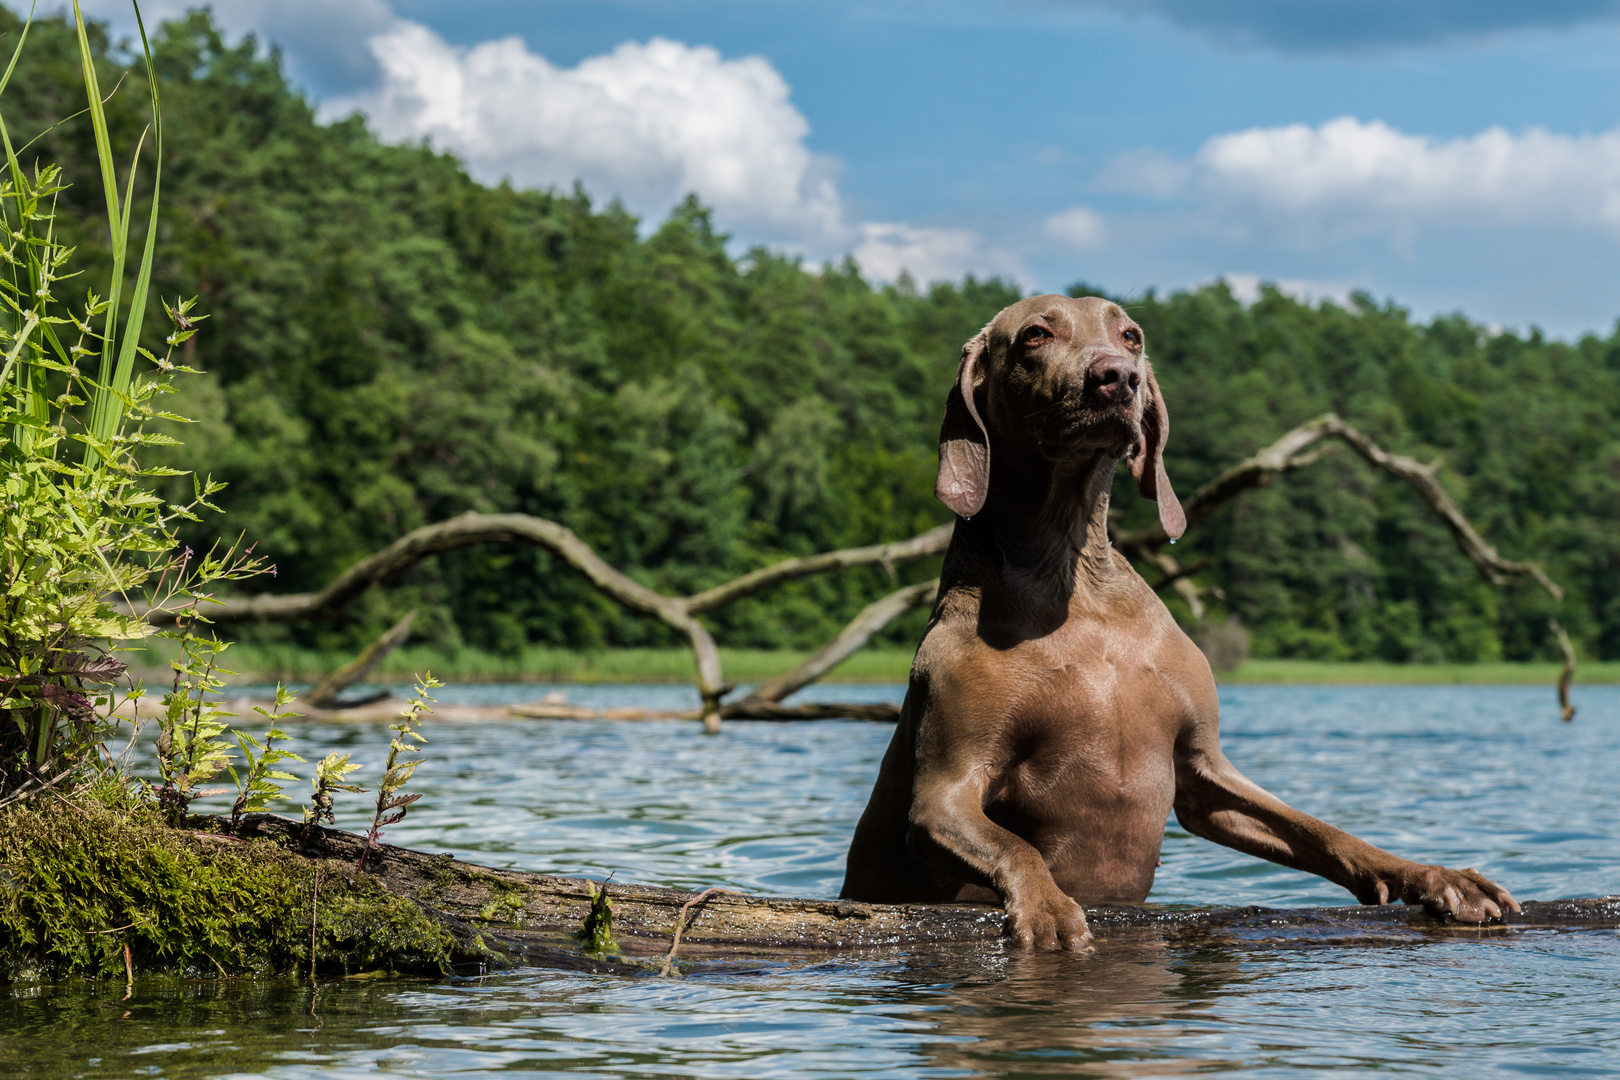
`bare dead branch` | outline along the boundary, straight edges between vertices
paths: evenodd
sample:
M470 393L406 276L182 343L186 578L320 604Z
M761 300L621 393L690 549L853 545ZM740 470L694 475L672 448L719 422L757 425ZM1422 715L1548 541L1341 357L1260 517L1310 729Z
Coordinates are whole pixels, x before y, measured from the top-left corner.
M1437 479L1435 468L1402 455L1388 453L1358 430L1330 412L1300 425L1261 451L1226 470L1201 487L1182 503L1190 525L1209 516L1216 508L1243 491L1266 484L1277 475L1315 462L1321 453L1305 453L1315 444L1328 437L1342 441L1372 466L1402 480L1412 487L1447 527L1459 549L1491 583L1500 585L1510 576L1529 576L1556 600L1563 600L1564 592L1536 563L1506 560L1481 537ZM1129 557L1134 551L1155 551L1169 541L1161 526L1156 523L1149 528L1116 535L1115 542Z
M948 523L904 541L828 552L784 560L688 597L669 597L635 581L610 565L566 527L546 519L524 514L466 514L414 530L354 565L317 593L261 595L223 600L209 609L209 620L217 624L244 622L293 622L329 618L369 588L393 579L430 555L473 545L503 542L530 543L556 553L612 599L633 610L656 617L685 632L684 617L709 611L782 582L829 571L867 565L890 565L942 553L948 545L953 525ZM140 612L154 625L172 622L175 614L163 608Z
M209 614L215 623L328 619L369 588L393 579L430 555L476 544L503 542L531 543L555 553L612 600L631 610L659 619L685 636L694 654L705 730L718 731L722 717L772 719L849 715L850 706L781 706L781 699L822 677L896 617L933 599L938 582L903 588L867 606L833 639L792 671L759 687L743 700L721 706L726 691L716 642L695 616L786 581L828 571L868 565L888 566L945 552L955 523L944 524L907 540L787 559L686 597L666 596L616 570L567 527L529 514L467 514L415 530L354 565L317 593L243 598L219 601ZM1444 522L1458 546L1488 580L1499 585L1509 576L1530 576L1556 600L1564 593L1535 563L1505 560L1480 536L1436 478L1437 467L1385 451L1334 414L1326 414L1293 428L1272 444L1213 478L1183 503L1189 524L1201 521L1238 494L1317 461L1330 447L1320 445L1326 438L1345 443L1372 466L1406 481ZM1159 524L1114 536L1115 545L1134 562L1155 566L1163 574L1154 589L1174 588L1198 619L1204 615L1201 592L1190 578L1207 564L1206 560L1185 568L1161 549L1169 540ZM159 609L139 613L155 624L172 621L175 613Z
M1576 654L1572 643L1567 633L1557 619L1549 619L1549 627L1554 634L1563 655L1563 665L1557 685L1558 698L1561 712L1561 719L1565 722L1572 722L1577 710L1570 700L1570 689L1577 666Z
M1166 569L1164 577L1155 582L1151 583L1150 587L1156 592L1161 592L1188 577L1201 572L1213 564L1215 560L1208 558L1201 558L1190 564L1183 566L1179 565L1172 569Z
M671 974L684 929L688 912L694 907L716 894L731 893L735 891L717 887L712 887L702 891L680 907L673 929L670 948L658 973L659 977L667 977Z
M503 542L529 543L551 551L588 579L598 590L626 608L658 619L685 636L694 653L705 730L719 731L721 698L726 692L718 649L711 634L694 616L791 579L854 566L887 565L938 554L948 545L953 525L946 524L904 541L791 558L686 598L669 596L640 584L606 562L570 529L549 520L525 514L468 514L416 529L354 565L317 593L272 595L222 600L211 607L209 617L215 624L254 621L288 622L330 618L367 589L396 577L428 556L472 545ZM153 608L139 613L156 626L174 621L175 612Z
M888 565L944 553L949 544L955 523L947 523L904 541L829 552L801 558L792 558L755 571L686 598L687 610L694 614L706 612L785 581L832 570L871 565Z
M932 603L938 592L939 580L934 580L902 588L868 605L833 639L790 671L757 687L736 705L743 707L778 702L807 685L816 681L866 644L869 639L895 619L917 607Z
M1424 465L1411 458L1385 452L1359 431L1335 417L1327 417L1331 422L1329 433L1345 442L1369 463L1406 481L1425 501L1447 526L1458 546L1492 584L1503 584L1507 576L1530 576L1556 601L1562 601L1565 591L1550 579L1536 563L1505 560L1477 532L1439 482L1432 467Z
M356 657L332 671L311 691L303 699L308 706L319 709L333 708L341 691L365 678L377 665L408 638L417 612L413 609L380 637L368 645Z

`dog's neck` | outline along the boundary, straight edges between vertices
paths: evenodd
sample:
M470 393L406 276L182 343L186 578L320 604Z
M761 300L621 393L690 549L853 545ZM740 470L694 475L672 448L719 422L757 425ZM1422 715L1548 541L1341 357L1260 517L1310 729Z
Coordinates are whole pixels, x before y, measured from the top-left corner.
M958 523L953 548L957 549L944 570L948 582L979 587L981 616L999 623L998 611L1018 612L1017 624L1053 629L1067 619L1071 601L1096 593L1119 574L1106 528L1110 489L1117 459L1098 451L1061 464L1045 461L1014 476L992 474L987 501L979 514Z
M1066 463L1043 463L1037 472L997 486L998 477L993 477L985 511L1006 569L1049 587L1064 588L1080 584L1076 579L1090 569L1113 564L1106 525L1110 489L1115 461L1099 452Z

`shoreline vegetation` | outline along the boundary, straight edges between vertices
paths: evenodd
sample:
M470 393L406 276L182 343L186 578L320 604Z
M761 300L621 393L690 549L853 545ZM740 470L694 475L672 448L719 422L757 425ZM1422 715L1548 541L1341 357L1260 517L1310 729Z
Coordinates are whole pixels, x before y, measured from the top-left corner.
M685 647L582 651L532 646L515 655L503 655L472 648L449 650L423 645L401 647L381 663L369 682L407 684L415 672L430 670L449 683L690 684L694 676L693 657ZM1427 664L1283 659L1249 659L1233 670L1216 672L1218 683L1231 684L1376 685L1462 684L1483 685L1549 685L1557 681L1561 665L1549 662L1500 662ZM311 684L351 658L347 653L306 649L290 645L235 643L221 658L221 665L236 673L227 680L235 684ZM911 648L878 647L859 650L822 680L831 683L897 683L906 681L912 657ZM720 649L726 677L741 684L768 679L788 671L808 654L798 650ZM170 678L167 653L157 648L120 654L154 691ZM1620 662L1585 661L1577 668L1576 684L1620 684Z

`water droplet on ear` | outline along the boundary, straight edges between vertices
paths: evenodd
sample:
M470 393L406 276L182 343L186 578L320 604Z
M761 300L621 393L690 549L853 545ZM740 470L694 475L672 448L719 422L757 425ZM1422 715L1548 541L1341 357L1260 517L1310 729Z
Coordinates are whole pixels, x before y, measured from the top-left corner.
M1176 538L1170 538L1169 542L1172 546L1173 545L1177 542Z

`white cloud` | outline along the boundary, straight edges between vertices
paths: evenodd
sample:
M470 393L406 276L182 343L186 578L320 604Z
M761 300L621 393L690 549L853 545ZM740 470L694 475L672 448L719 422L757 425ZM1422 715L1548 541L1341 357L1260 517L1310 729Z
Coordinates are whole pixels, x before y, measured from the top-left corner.
M1283 294L1309 305L1314 305L1325 300L1344 308L1351 308L1350 298L1355 286L1341 282L1329 282L1290 278L1267 280L1256 274L1240 272L1229 272L1220 276L1236 299L1245 305L1251 305L1261 298L1263 284L1270 284Z
M1100 214L1086 206L1075 206L1049 216L1043 224L1046 233L1071 248L1079 250L1088 250L1100 247L1106 243L1108 234L1106 222Z
M1305 230L1307 239L1325 239L1357 233L1401 231L1424 225L1500 226L1533 224L1620 229L1620 129L1594 136L1571 136L1534 128L1517 135L1495 126L1469 138L1442 140L1404 133L1381 122L1344 117L1315 127L1299 124L1222 134L1207 141L1193 160L1202 196L1243 212L1245 218L1261 225Z
M808 149L809 123L792 102L787 80L762 56L726 59L716 49L660 39L627 43L569 68L558 67L513 36L459 48L422 24L397 17L388 0L212 0L216 21L232 38L250 32L285 49L289 70L305 87L330 94L319 108L326 121L361 111L379 137L391 142L426 142L457 155L483 181L509 179L519 187L568 187L578 180L597 198L617 197L643 218L657 221L692 191L716 212L717 223L746 242L765 242L821 260L852 251L867 276L892 281L904 268L921 281L958 278L967 273L1028 277L1018 259L969 230L920 227L904 223L861 223L848 210L837 187L835 161ZM81 0L88 15L109 21L118 35L135 32L126 0ZM197 5L198 0L144 0L148 28Z
M1004 250L989 246L978 233L968 230L913 226L901 223L865 223L860 227L862 238L852 254L867 278L894 282L904 271L922 283L959 279L966 274L998 275L1015 280L1028 277L1016 256Z
M763 57L724 60L716 50L655 38L644 44L629 42L569 69L557 68L513 36L460 49L420 24L400 20L368 42L383 74L376 88L328 104L323 115L363 110L380 136L391 141L426 140L461 157L486 180L507 177L520 186L567 186L579 178L593 192L618 195L636 212L660 217L679 198L694 191L716 210L722 222L758 238L820 247L845 243L851 236L829 162L811 153L804 143L810 126L790 101L789 85Z

